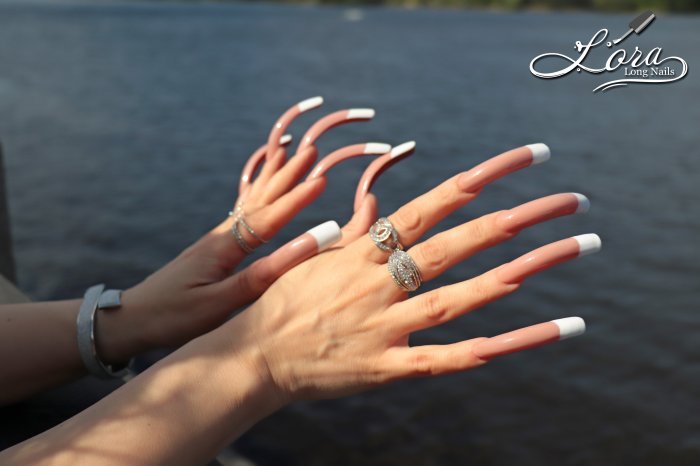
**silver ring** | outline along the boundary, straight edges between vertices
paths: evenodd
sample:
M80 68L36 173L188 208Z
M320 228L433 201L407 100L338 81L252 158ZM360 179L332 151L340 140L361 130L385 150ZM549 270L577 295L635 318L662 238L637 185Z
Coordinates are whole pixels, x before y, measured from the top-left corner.
M384 251L391 252L395 250L404 250L398 239L398 233L388 218L382 217L377 220L369 229L369 236L378 248Z
M267 243L267 241L262 238L258 235L257 235L253 229L247 222L241 210L241 214L238 217L237 221L248 231L251 236L261 243Z
M267 241L260 237L247 222L242 208L242 204L238 204L234 210L229 212L228 215L234 218L231 231L234 237L241 248L247 255L253 252L254 248L249 245L241 233L239 225L242 225L252 237L261 243L267 243Z
M231 232L239 246L245 254L251 254L254 250L245 240L242 235L239 229L239 224L240 218L236 218L233 223L231 228Z
M388 260L388 268L394 282L401 288L408 291L414 291L419 288L422 283L422 276L418 267L414 261L408 253L402 250L396 249L392 253Z

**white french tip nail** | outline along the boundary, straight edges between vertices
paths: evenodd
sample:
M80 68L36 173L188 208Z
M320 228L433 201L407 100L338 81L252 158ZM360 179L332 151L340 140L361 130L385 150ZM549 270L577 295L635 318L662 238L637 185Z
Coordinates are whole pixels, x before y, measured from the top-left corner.
M305 112L312 109L316 108L323 104L324 101L322 97L316 96L305 100L297 104L298 108L300 112Z
M284 135L280 137L279 144L281 145L285 145L289 144L292 140L292 135L288 134L284 134Z
M415 149L416 145L415 141L408 141L392 148L391 151L390 157L393 158L401 156Z
M586 234L575 236L574 235L574 239L578 242L579 246L579 253L578 257L580 257L595 253L601 250L602 244L600 237L596 234L590 233L592 234Z
M578 336L584 333L586 329L586 325L584 320L579 317L568 317L566 318L552 320L551 322L555 323L559 328L560 333L559 340L563 340L569 338Z
M383 143L366 143L364 150L364 154L384 154L389 152L392 150L391 145Z
M307 231L310 234L314 237L318 245L318 250L320 251L338 242L342 237L342 232L337 222L333 221L327 221Z
M575 212L576 214L588 212L590 208L590 202L588 198L584 195L579 193L571 193L577 198L578 202L578 206Z
M532 144L526 145L531 151L533 155L532 161L532 165L539 164L545 162L550 159L551 153L549 148L546 144L542 143L536 143Z
M375 115L375 110L370 108L354 108L348 110L347 119L372 119Z

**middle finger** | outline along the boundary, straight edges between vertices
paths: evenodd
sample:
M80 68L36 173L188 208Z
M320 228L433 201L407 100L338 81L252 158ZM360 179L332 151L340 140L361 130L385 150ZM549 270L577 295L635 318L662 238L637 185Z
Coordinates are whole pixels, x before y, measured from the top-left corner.
M478 196L482 188L492 182L513 172L548 160L550 156L549 148L545 144L539 143L520 147L498 155L469 170L451 178L435 188L401 207L393 214L388 217L399 235L399 240L405 248L413 244L427 231L457 209L465 205ZM387 253L377 248L369 237L365 235L358 243L358 247L373 260L379 263L386 262Z

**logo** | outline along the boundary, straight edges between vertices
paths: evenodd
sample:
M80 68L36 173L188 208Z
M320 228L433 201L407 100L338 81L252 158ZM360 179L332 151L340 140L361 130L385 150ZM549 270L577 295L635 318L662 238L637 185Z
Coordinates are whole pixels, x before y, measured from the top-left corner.
M616 39L607 41L609 34L608 29L601 29L595 33L587 43L575 41L575 48L578 53L578 57L570 57L566 55L552 52L539 55L532 59L530 63L530 71L534 76L544 79L552 79L562 77L574 71L595 74L615 73L618 78L607 81L593 89L594 93L634 84L658 84L671 83L682 79L688 74L688 66L685 60L677 56L663 57L663 47L655 47L647 52L642 51L637 45L631 52L622 47L617 47L633 33L639 36L654 20L656 15L651 11L647 11L634 18L629 24L629 29ZM542 60L549 58L563 59L570 64L563 68L552 72L541 72L536 69L536 65ZM596 63L599 67L583 64L591 61L592 50L604 43L608 49L614 49L604 63Z

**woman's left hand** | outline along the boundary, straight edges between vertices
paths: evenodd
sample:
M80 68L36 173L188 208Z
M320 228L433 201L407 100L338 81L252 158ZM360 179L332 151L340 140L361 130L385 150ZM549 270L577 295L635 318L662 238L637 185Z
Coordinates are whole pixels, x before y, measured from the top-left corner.
M482 275L409 298L407 292L397 285L387 269L389 255L399 257L407 253L381 249L365 234L341 247L336 247L302 263L277 280L256 303L216 332L231 341L232 358L244 348L259 348L254 362L282 403L298 399L337 397L357 392L400 378L436 375L478 367L494 357L576 335L583 331L583 321L576 317L554 320L498 337L470 339L452 344L410 347L408 343L410 333L442 324L517 290L527 277L560 263L599 250L601 240L594 234L572 237L542 247ZM487 184L514 171L549 159L549 149L542 144L517 148L495 157L468 171L453 177L431 191L411 201L389 217L401 243L412 260L402 259L397 273L405 283L416 281L410 272L412 261L425 281L433 280L448 269L482 250L513 237L524 228L561 216L587 211L589 201L581 194L565 193L544 197L508 210L492 213L437 234L420 242L423 235L453 211L476 198Z

